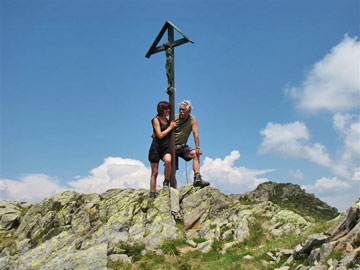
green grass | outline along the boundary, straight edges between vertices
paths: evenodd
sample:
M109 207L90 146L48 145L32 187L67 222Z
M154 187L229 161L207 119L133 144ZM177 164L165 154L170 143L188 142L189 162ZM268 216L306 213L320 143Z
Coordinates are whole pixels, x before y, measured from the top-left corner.
M138 242L132 244L127 242L121 242L119 246L120 246L120 248L124 250L124 254L129 255L127 256L132 257L135 262L140 260L142 256L141 253L141 252L145 247L146 246L142 243L138 243Z
M217 228L217 225L215 224L211 224L210 226L210 230L211 228L212 230Z
M109 269L118 270L130 270L132 269L132 265L129 263L127 263L121 260L118 260L118 261L110 263L109 265L108 263L108 267Z
M279 249L292 249L298 244L306 239L308 235L315 233L326 231L331 224L326 222L317 223L311 226L299 236L293 233L285 234L280 237L276 237L272 235L265 229L261 225L267 221L264 217L257 216L254 223L249 226L250 230L250 236L241 243L229 249L224 255L219 252L227 241L218 240L213 243L211 252L204 254L199 251L191 251L182 255L178 255L177 246L184 244L184 240L177 240L165 241L161 247L165 255L161 256L157 255L144 255L138 262L134 264L132 269L149 270L147 269L170 270L232 270L236 269L251 270L270 270L281 266L289 257L283 256L279 263L264 265L263 261L269 261L270 257L265 253ZM297 264L307 262L307 257L300 255L296 261ZM207 240L204 238L196 238L193 242L201 243ZM245 255L250 255L254 258L250 260L242 259ZM339 257L339 254L331 254L335 258Z
M212 250L216 252L220 252L223 249L224 245L226 242L221 240L215 240L212 245Z
M0 236L0 253L3 249L7 248L11 256L15 255L17 252L16 244L15 242L16 238L9 232L5 232L7 233L1 233Z
M223 233L231 229L230 227L226 226L225 226L221 228L221 232Z
M207 241L208 240L202 237L198 237L200 238L193 238L192 240L197 244L199 244Z
M166 240L161 244L159 248L163 251L164 254L171 255L179 255L180 253L176 246L178 246L186 244L186 240L184 239L175 239L171 240Z
M329 254L326 258L326 261L330 259L336 259L337 261L341 261L342 257L343 259L343 254L342 252L337 250L333 250L330 255Z
M107 217L100 217L99 220L104 224L108 223L107 222Z
M243 199L239 201L241 202L240 203L243 205L255 205L260 203L261 202L247 200Z

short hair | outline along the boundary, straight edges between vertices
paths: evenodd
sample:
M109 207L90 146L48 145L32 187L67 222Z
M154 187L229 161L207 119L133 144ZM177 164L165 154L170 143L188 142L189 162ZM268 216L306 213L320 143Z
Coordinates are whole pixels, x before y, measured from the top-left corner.
M192 106L191 101L187 100L183 100L180 104L179 102L179 107L182 105L186 106L187 110L190 111L191 111L193 107Z
M157 112L158 112L157 116L162 116L164 114L164 110L166 109L170 109L171 108L170 103L165 101L162 101L158 103L157 108Z

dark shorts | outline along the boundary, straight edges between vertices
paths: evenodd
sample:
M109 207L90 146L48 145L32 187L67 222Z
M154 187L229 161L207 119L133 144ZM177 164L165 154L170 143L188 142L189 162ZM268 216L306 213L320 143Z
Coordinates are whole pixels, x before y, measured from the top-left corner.
M192 150L195 150L187 145L184 145L180 147L176 147L176 170L178 170L178 157L180 157L186 161L188 161L192 159L189 155Z
M148 160L152 163L157 163L161 160L159 159L163 160L164 155L168 153L171 154L171 150L169 146L156 146L152 145L150 148L148 156Z

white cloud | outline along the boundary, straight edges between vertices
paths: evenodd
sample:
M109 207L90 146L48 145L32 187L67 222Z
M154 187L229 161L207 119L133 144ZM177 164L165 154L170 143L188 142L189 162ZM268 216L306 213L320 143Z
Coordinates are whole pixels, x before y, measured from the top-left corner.
M314 193L322 200L326 202L330 205L337 207L339 211L343 211L349 207L358 199L360 192L360 181L350 181L352 180L346 182L341 180L336 177L330 178L324 177L317 180L314 185L306 185L302 186L307 192Z
M234 166L234 162L240 158L240 154L239 151L232 151L230 155L227 156L223 159L217 158L213 159L208 157L205 158L202 166L201 167L201 173L205 179L210 181L212 186L219 188L222 192L229 193L234 193L239 194L247 191L252 190L259 184L270 180L266 178L257 177L259 176L273 171L275 171L271 169L267 170L254 170L248 169L244 167L238 167Z
M126 159L119 157L109 157L105 159L103 164L98 167L91 170L89 176L85 177L79 177L74 181L67 183L78 191L85 193L94 192L101 193L112 188L149 188L151 169L147 167L140 161L132 159ZM160 174L158 177L158 181L163 178ZM159 164L159 172L163 166Z
M333 173L341 177L348 179L355 177L355 179L357 174L356 171L360 165L360 115L341 114L339 113L334 115L333 122L334 129L337 130L344 141L344 146L339 152L339 156L338 160L332 169Z
M311 192L324 193L328 193L329 191L333 191L342 190L350 188L350 185L347 183L338 179L337 177L329 178L325 177L321 177L323 178L317 180L314 185L305 185L302 187Z
M326 55L323 59L315 63L300 87L286 88L286 92L297 101L299 108L309 111L314 111L325 110L335 112L339 112L346 111L360 107L360 44L357 37L352 38L346 35L344 40L334 47L332 49L330 53Z
M268 123L265 129L259 131L264 138L258 150L258 153L263 154L272 153L276 153L284 157L293 158L304 158L323 166L327 167L331 165L331 161L325 147L318 143L312 144L308 143L310 137L309 132L305 124L297 121L292 123L284 124Z
M353 175L351 180L354 181L360 181L360 166L359 168L355 168L354 171Z
M304 179L304 176L301 170L299 169L295 170L297 171L290 170L290 172L289 173L292 178L301 180Z
M118 157L107 157L101 165L91 170L89 175L85 177L79 176L74 176L74 180L67 183L70 188L66 188L58 184L57 179L43 174L24 175L19 181L5 179L0 179L0 198L19 201L39 201L57 192L61 192L71 188L82 193L101 193L112 188L149 188L151 168L145 166L142 162L137 160ZM252 170L242 167L235 167L233 162L240 158L240 151L233 151L230 155L225 157L223 160L219 158L213 159L206 157L201 168L202 175L211 182L211 185L220 188L222 192L233 193L240 193L254 189L259 184L269 180L266 178L257 177L274 170ZM158 184L161 184L163 176L159 174L158 179ZM159 163L159 172L164 167Z
M0 179L0 197L3 199L13 200L20 201L39 201L46 197L51 195L57 192L65 191L65 188L61 187L58 183L56 178L53 178L43 174L29 174L21 177L19 181L17 181L6 179Z

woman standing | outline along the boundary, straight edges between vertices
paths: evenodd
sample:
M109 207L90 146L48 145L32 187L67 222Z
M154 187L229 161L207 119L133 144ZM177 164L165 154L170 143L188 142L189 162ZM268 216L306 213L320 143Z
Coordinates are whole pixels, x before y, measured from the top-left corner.
M158 173L158 167L160 158L165 164L165 168L164 173L165 177L164 186L168 186L170 182L171 164L170 136L171 131L176 125L175 121L170 122L167 117L169 116L170 110L170 104L165 101L160 101L157 106L157 111L158 113L156 117L152 119L152 123L153 129L155 136L153 139L149 152L148 158L151 164L150 194L150 200L155 200L156 196L156 180Z

